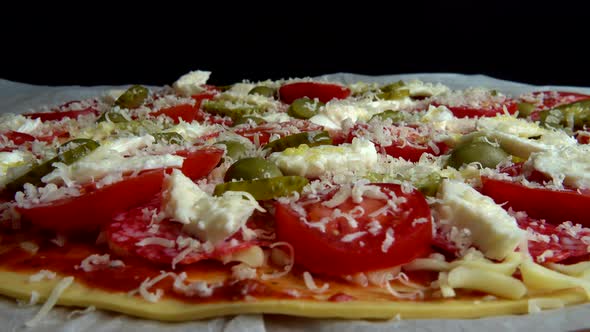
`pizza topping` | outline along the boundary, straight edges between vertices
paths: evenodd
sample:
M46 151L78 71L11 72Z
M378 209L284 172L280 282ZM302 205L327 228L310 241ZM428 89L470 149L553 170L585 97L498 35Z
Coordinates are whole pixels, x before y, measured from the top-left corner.
M180 77L173 85L173 87L178 94L186 96L196 95L204 90L203 85L206 84L212 72L204 71L192 71Z
M92 254L84 259L79 266L75 266L75 269L80 269L85 272L89 272L94 270L98 268L106 268L104 267L113 268L124 267L125 265L123 261L119 260L111 260L109 254L100 255L96 254Z
M531 166L536 170L550 177L555 185L560 186L566 185L570 188L575 188L586 189L590 188L590 145L573 145L571 146L565 146L547 151L532 154L530 158Z
M265 150L268 149L272 152L279 152L283 151L288 148L296 148L303 144L304 144L310 147L321 145L332 145L332 139L327 131L312 131L310 132L294 134L283 137L268 143L264 147Z
M304 186L308 185L308 181L306 178L299 176L279 176L277 177L248 181L228 182L217 185L214 190L214 195L218 196L225 195L232 192L237 193L247 193L254 199L259 201L272 199L290 195L295 192L300 192Z
M58 282L52 290L48 298L34 317L25 323L26 327L33 327L37 325L49 312L55 305L63 293L73 282L75 278L71 277L65 277Z
M460 182L444 180L441 189L441 203L439 207L439 214L448 226L455 226L460 229L468 229L471 240L487 257L494 259L504 259L509 253L513 252L525 236L525 232L518 228L515 218L511 216L501 207L494 203L492 199L481 194L471 187Z
M306 271L304 272L303 273L303 279L306 287L313 292L318 293L322 293L328 290L330 286L328 283L326 283L320 287L317 286L314 280L312 274Z
M52 280L58 275L54 272L49 270L40 270L39 272L33 275L32 275L28 278L28 282L39 282L45 279Z

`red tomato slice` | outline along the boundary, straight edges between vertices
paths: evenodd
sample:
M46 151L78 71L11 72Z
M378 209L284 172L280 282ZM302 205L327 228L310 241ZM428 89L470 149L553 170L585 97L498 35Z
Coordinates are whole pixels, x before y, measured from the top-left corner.
M373 138L367 126L362 124L356 126L350 133L347 139L348 143L352 142L354 137L365 137L372 141L376 146L378 150L394 157L398 158L402 158L409 161L417 162L424 153L428 153L437 156L446 153L449 149L448 145L443 142L429 143L432 139L426 136L416 129L411 127L403 126L393 126L383 129L388 131L387 139L391 140L391 144L384 146L380 144L378 140Z
M260 146L267 143L272 135L277 135L281 137L296 133L303 132L323 130L323 126L316 125L306 120L290 120L292 121L277 123L267 123L255 126L248 126L237 128L234 132L239 135L247 138L254 143L258 142Z
M584 236L590 236L590 229L584 228L577 230L566 223L559 226L552 225L547 223L543 220L536 220L524 215L517 214L516 218L520 228L528 230L529 234L528 249L531 256L539 262L559 262L567 259L585 257L589 255L588 248L589 244L581 240ZM553 253L545 257L543 255L548 249Z
M88 186L86 192L79 196L62 199L45 204L41 204L28 208L19 208L19 211L25 219L40 227L66 233L84 231L95 231L99 226L110 222L112 216L119 211L123 211L148 201L161 190L165 169L142 172L137 176L127 177L123 180L95 190L92 185ZM223 150L217 149L205 149L187 153L182 169L188 177L195 179L207 175L219 162L223 154Z
M502 103L498 104L492 104L487 106L481 107L475 107L466 105L456 106L449 106L445 105L454 115L455 117L462 118L487 117L493 117L499 114L505 114L504 106L509 114L513 114L517 112L518 106L516 102L510 99L506 99L506 101ZM433 105L440 106L441 104L434 102Z
M572 92L550 91L542 91L538 92L534 92L528 95L523 95L520 99L525 102L530 102L537 106L537 110L541 110L554 108L559 106L576 102L584 100L590 99L590 95L588 95Z
M31 135L24 133L13 131L9 131L7 132L2 134L2 136L5 136L8 140L12 141L15 145L21 145L27 142L35 141L35 137Z
M574 190L554 190L542 188L530 188L518 183L482 177L482 193L494 199L495 203L502 204L506 203L505 208L511 207L516 211L524 211L531 217L537 219L543 219L553 224L557 224L567 221L571 221L575 223L579 223L585 226L590 226L590 218L587 211L587 206L590 206L590 193L579 192Z
M330 275L344 275L390 267L402 264L430 252L432 236L431 213L423 195L417 191L405 194L397 184L376 184L388 196L390 204L396 201L397 209L393 209L385 198L372 198L365 195L361 203L355 203L350 197L340 204L332 208L323 205L337 194L338 188L319 195L319 200L311 197L304 197L294 204L299 205L298 210L287 204L276 203L276 232L278 240L288 242L293 246L295 254L295 263L312 272ZM357 227L338 213L355 215ZM420 218L425 218L423 223L413 222ZM305 215L299 215L299 209L303 209ZM323 222L325 229L317 227ZM359 232L366 232L358 237ZM379 214L380 209L385 213ZM324 223L321 218L326 218Z
M44 112L23 114L24 116L32 119L36 119L38 118L42 121L48 121L61 120L65 118L78 118L79 116L93 114L98 116L99 112L96 105L90 106L86 108L79 110L69 110L70 105L81 102L76 100L64 104L56 108L52 109L52 112Z
M326 103L333 99L345 99L350 95L351 91L346 87L336 84L312 82L299 82L295 83L291 83L283 85L279 88L279 95L281 100L290 105L294 100L305 97L313 99L318 98L321 102Z

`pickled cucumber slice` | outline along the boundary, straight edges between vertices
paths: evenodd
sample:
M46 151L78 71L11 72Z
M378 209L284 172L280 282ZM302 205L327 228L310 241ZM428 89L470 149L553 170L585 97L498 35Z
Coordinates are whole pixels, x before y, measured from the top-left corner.
M531 114L535 109L536 108L534 104L525 102L522 102L517 104L518 113L518 117L523 118L525 118L531 115Z
M266 121L262 118L254 116L244 116L236 119L234 119L233 125L235 126L243 124L245 124L251 121L258 125L261 124L265 123Z
M156 133L152 134L152 135L157 143L175 144L180 145L184 144L184 138L179 134L175 132L162 132L160 133Z
M60 147L61 151L57 156L46 161L38 165L34 165L28 172L12 181L6 185L6 189L13 192L21 190L26 183L30 183L36 186L43 185L41 178L50 173L56 168L52 164L59 162L69 165L84 157L97 148L100 144L95 141L85 139L81 139L76 142L69 141Z
M129 88L115 101L115 105L123 108L132 109L140 107L144 102L147 97L149 92L148 89L140 85L134 85Z
M264 110L259 107L251 105L247 105L235 106L230 103L226 101L208 100L203 102L202 107L203 110L208 113L223 116L227 116L231 117L235 121L246 116L263 112Z
M272 98L276 95L276 90L272 88L265 86L256 86L249 91L248 94L252 95L257 94L266 97Z
M321 145L328 145L332 144L332 139L327 131L314 131L312 132L306 132L289 135L270 142L264 146L264 149L269 149L273 152L279 152L292 147L297 147L302 144L305 144L311 147Z
M114 123L121 123L128 122L128 119L126 118L120 113L116 111L111 110L103 113L102 114L97 120L97 122L102 122L106 121Z
M287 196L296 191L299 192L308 184L308 180L304 177L298 176L282 176L273 178L236 182L228 182L215 186L214 195L218 196L227 191L244 191L249 193L257 200L267 200L284 196Z
M279 177L283 175L279 168L273 162L260 158L252 157L254 158L245 158L237 161L229 167L225 174L224 181L228 182L234 180L251 180L267 178Z

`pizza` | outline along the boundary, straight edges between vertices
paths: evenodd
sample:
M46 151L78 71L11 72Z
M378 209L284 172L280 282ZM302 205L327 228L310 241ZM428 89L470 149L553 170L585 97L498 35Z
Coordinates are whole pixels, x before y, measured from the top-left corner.
M547 90L510 97L488 87L453 90L443 84L417 81L342 84L323 80L305 79L237 83L230 86L208 86L209 72L193 71L181 77L171 86L152 90L138 85L26 114L2 114L0 121L0 294L28 304L44 303L27 324L35 326L54 305L108 310L161 321L183 321L246 313L261 313L323 318L362 319L419 318L473 318L509 314L523 314L587 302L590 295L590 221L585 208L590 202L590 95Z

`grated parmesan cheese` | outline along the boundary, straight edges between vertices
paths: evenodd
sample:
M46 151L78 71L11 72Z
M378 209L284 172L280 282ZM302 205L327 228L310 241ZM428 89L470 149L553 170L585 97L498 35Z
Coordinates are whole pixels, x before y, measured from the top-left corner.
M74 277L70 276L69 277L65 277L58 282L51 292L48 298L40 309L34 317L24 324L28 327L33 327L37 325L49 312L55 305L63 293L74 281Z

